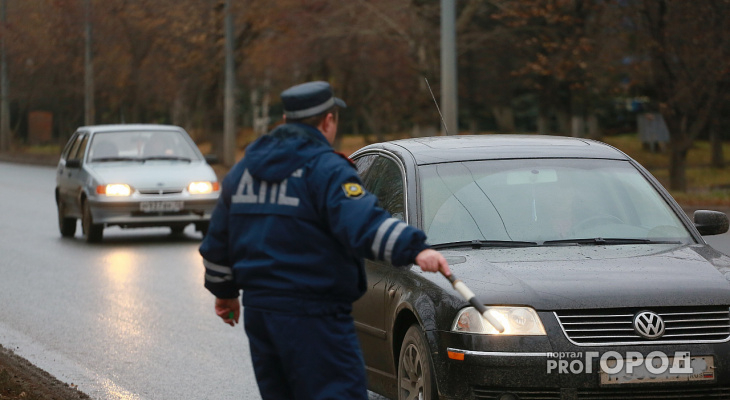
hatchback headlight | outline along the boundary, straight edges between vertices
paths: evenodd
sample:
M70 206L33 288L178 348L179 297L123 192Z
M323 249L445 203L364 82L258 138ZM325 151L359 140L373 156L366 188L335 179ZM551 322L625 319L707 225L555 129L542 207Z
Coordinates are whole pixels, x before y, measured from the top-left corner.
M189 194L209 194L215 191L219 191L219 186L218 182L212 182L203 181L199 182L193 182L189 184L188 189Z
M521 335L544 336L546 335L544 328L539 317L534 309L527 307L515 307L496 306L492 307L487 307L488 312L501 322L505 329L503 333L499 333L474 307L468 307L460 311L455 318L452 329L453 332L495 335Z
M132 191L130 186L126 184L108 184L106 185L98 185L96 189L97 194L109 196L130 196Z

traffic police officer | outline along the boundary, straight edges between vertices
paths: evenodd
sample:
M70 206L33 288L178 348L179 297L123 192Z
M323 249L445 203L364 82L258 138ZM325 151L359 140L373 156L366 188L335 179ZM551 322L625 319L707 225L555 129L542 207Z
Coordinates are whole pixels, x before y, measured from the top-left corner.
M418 264L424 271L450 273L448 265L442 255L425 244L425 233L392 217L377 205L377 198L362 188L357 172L348 159L334 152L331 146L337 132L338 109L346 107L344 101L335 97L329 84L321 81L305 83L290 88L281 93L286 122L250 145L245 156L223 180L221 196L213 213L208 232L200 248L206 270L205 287L216 296L215 311L224 321L232 326L239 321L239 290L243 289L244 323L249 340L252 360L261 396L266 399L367 399L364 364L350 313L352 304L367 290L362 258L386 260L395 265Z

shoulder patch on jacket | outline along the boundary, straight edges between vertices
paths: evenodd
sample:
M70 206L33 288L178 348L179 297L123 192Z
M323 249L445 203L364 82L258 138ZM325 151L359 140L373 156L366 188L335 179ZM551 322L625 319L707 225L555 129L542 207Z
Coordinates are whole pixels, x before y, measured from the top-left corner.
M354 183L346 183L342 185L343 190L348 198L357 199L363 196L365 192L360 184Z
M356 166L354 162L347 156L343 153L335 151L334 152L334 153L345 159L353 168L356 168Z

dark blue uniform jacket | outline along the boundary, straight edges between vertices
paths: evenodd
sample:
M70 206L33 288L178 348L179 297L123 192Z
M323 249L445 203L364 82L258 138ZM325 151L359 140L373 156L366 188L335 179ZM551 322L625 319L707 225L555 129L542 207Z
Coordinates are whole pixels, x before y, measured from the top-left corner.
M427 247L424 233L394 218L377 205L377 198L363 189L356 171L347 159L335 153L323 135L316 129L305 124L289 123L280 126L250 145L244 158L231 170L222 183L222 193L212 217L208 233L199 249L206 267L205 286L218 298L235 298L243 288L243 306L288 313L317 315L346 311L367 290L362 258L386 260L396 265L406 265L415 261L415 255Z

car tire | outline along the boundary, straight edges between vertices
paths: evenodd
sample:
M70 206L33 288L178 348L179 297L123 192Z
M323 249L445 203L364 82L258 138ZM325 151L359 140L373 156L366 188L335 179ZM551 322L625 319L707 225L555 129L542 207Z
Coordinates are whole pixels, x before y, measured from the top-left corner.
M171 234L171 235L175 236L179 236L182 235L186 226L182 225L184 226L174 225L176 226L170 226Z
M83 232L88 243L97 243L101 241L103 236L103 225L94 223L92 214L91 213L90 207L87 201L84 201L83 206L83 213L82 224Z
M77 227L77 222L76 218L68 217L65 216L65 206L63 202L59 200L57 204L58 216L58 223L60 232L63 237L72 237L75 235Z
M403 340L399 356L398 369L398 400L435 400L439 398L434 380L434 373L429 350L425 337L421 329L418 325L414 324L408 330Z
M203 237L205 237L207 234L209 226L209 222L200 222L195 224L196 230L201 232Z

